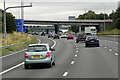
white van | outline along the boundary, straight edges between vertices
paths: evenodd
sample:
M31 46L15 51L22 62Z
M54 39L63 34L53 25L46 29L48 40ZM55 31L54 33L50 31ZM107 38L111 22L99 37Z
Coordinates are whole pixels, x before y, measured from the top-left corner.
M96 35L97 34L97 30L96 27L92 26L94 27L90 26L92 27L85 27L85 34L90 35Z

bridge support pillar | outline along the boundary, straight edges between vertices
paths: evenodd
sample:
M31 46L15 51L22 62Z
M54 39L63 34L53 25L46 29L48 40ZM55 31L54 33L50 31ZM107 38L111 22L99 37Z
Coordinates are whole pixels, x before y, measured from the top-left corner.
M48 29L46 29L46 34L48 34Z
M54 25L55 29L55 33L57 34L59 30L59 25L57 24Z
M81 25L79 25L79 33L81 33Z

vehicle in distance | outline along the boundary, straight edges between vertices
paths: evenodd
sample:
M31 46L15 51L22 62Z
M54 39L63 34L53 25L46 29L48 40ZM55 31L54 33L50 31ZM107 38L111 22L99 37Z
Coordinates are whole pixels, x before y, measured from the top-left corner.
M62 34L61 37L62 38L67 38L67 35L66 34Z
M42 31L41 36L45 36L45 33L43 32Z
M50 69L52 66L53 65L55 65L55 57L53 53L51 52L54 51L55 51L55 49L51 49L50 45L48 44L32 44L30 45L29 46L26 53L25 52L24 59L25 57L24 61L25 59L24 63L25 61L24 65L25 69L28 69L33 66L37 64L37 65L40 64L47 64Z
M99 46L99 38L98 40L97 36L88 36L85 42L85 47L94 46L100 47Z
M72 34L68 34L67 36L67 40L70 39L74 39L74 36Z
M53 39L57 39L55 38L59 39L59 35L58 34L54 34L53 37Z
M38 35L40 34L37 32L33 34Z
M33 32L32 35L35 35Z
M90 27L85 27L85 34L90 35L96 35L97 33L97 31L96 27L92 26Z
M51 33L49 33L48 36L48 38L53 38L53 34Z
M78 34L77 38L76 39L76 43L79 43L81 41L85 41L86 39L86 34Z

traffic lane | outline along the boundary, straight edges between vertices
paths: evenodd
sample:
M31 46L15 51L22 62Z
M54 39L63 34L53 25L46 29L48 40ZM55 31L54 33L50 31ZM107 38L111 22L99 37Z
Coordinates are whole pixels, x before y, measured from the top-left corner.
M114 55L111 54L113 53L108 51L103 47L87 47L89 48L84 47L84 43L78 43L77 45L78 49L77 58L75 58L74 63L71 67L67 72L68 72L68 76L67 74L64 78L117 78L118 76L118 57Z
M49 39L45 36L35 36L41 40L41 43L49 43L50 47L51 46L55 43L53 41Z
M3 58L2 61L2 71L3 71L12 67L22 62L23 62L24 58L24 55L26 50L24 51L11 56Z
M19 64L24 61L24 55L26 51L27 50L20 52L16 54L3 58L2 59L2 71L3 71L12 67L18 64ZM48 39L45 37L36 36L37 38L41 40L42 43L47 43L51 45L55 44L54 43L53 41Z
M60 40L56 39L55 40L57 44L55 47L55 52L52 54L55 54L56 61L56 65L51 68L46 68L42 67L44 68L40 68L25 70L23 65L5 74L3 74L3 78L58 78L62 77L63 73L68 70L71 65L70 64L70 63L73 59L75 52L75 48L74 43L69 42L64 40L58 39Z
M100 40L100 43L103 47L108 49L109 50L113 51L114 53L118 53L118 42L111 41L105 40Z

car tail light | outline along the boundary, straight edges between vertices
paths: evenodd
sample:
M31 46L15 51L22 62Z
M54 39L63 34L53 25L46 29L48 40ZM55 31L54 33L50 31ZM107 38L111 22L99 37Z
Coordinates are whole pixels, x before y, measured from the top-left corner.
M100 41L98 39L94 41Z
M47 51L46 57L50 57L50 53L48 52Z
M26 52L24 56L26 58L28 58L28 56Z
M91 40L86 40L89 41Z

